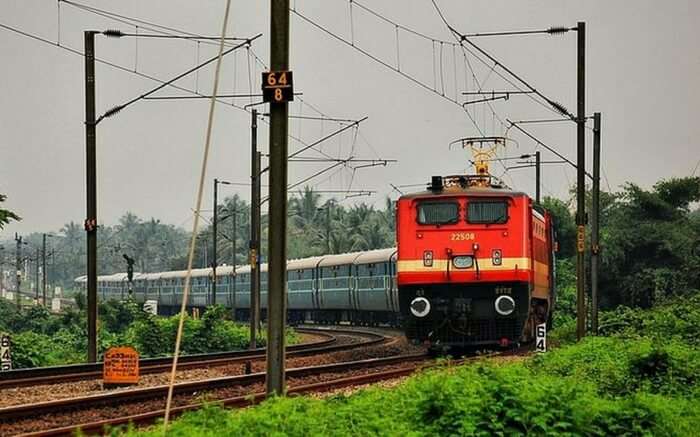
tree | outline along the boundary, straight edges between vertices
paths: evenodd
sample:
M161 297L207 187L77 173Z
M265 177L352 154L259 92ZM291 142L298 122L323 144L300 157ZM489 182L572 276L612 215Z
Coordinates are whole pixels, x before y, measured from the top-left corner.
M310 225L314 223L317 217L321 195L317 193L310 186L305 186L303 191L298 191L298 197L295 197L290 200L290 209L294 215L294 222L298 227L302 227Z
M569 205L561 200L547 196L545 196L542 203L543 207L552 215L554 223L554 228L559 246L559 251L558 255L565 258L573 256L576 240L576 227L574 218L569 209Z
M18 215L11 211L6 209L0 208L0 230L2 230L5 225L9 224L11 220L18 221L22 219ZM3 194L0 194L0 203L4 202L7 198L7 196Z
M602 229L601 295L606 306L620 305L649 307L660 301L678 295L683 295L697 290L700 283L700 260L692 253L694 244L700 237L700 226L689 212L689 205L700 200L700 178L681 178L657 182L650 191L633 184L627 184L614 203L609 206Z

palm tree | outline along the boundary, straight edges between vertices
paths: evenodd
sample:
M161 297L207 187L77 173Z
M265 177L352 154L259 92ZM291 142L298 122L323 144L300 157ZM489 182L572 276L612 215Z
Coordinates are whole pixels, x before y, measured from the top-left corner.
M392 233L386 225L382 216L379 213L375 214L367 221L360 226L360 231L354 235L353 250L369 250L389 247L393 242Z
M355 234L360 232L361 226L366 223L374 213L374 210L372 206L370 206L363 202L363 203L355 205L348 211L347 216L347 224L349 231Z
M129 234L133 233L138 225L141 223L141 219L133 213L128 211L119 219L119 223L117 226L120 232L125 232Z
M18 221L22 219L16 214L12 211L0 208L0 230L4 229L4 225L9 224L11 220ZM0 194L0 203L4 202L8 196Z
M72 221L63 226L60 231L61 241L56 245L55 250L54 260L56 267L55 272L60 274L60 279L65 283L69 283L76 277L85 274L86 269L85 246L85 232L82 226Z
M303 191L299 191L299 196L290 200L291 210L293 210L295 222L298 227L305 227L313 223L317 217L321 195L313 191L313 187L305 186Z

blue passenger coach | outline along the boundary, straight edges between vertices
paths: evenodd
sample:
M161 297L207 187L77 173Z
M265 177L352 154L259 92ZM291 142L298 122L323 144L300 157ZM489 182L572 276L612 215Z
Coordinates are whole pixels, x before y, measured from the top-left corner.
M398 298L395 276L396 270L396 248L389 248L362 252L357 252L289 260L287 266L287 303L289 323L315 322L320 323L334 323L347 322L360 325L397 324ZM134 274L132 296L138 303L157 299L159 314L172 314L179 311L182 300L186 271L151 272ZM250 296L250 265L243 265L234 270L232 266L221 266L217 268L217 303L233 309L238 320L249 318ZM212 268L193 269L191 277L191 288L187 304L187 308L205 308L211 301ZM100 300L121 300L130 296L126 272L98 277L98 295ZM267 264L261 264L261 314L264 319L267 309ZM84 276L75 280L84 288L86 281Z

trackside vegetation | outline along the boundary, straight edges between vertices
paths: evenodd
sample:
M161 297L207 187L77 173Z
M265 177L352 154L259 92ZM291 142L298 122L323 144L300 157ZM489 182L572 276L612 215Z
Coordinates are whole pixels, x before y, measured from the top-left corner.
M700 429L700 353L696 345L700 330L700 299L696 298L686 302L671 303L651 310L624 311L605 314L606 323L617 327L606 336L590 337L577 344L566 344L545 354L521 360L483 362L455 367L446 361L439 367L411 378L392 389L370 388L348 395L337 395L324 399L297 397L271 399L256 407L238 411L225 410L213 404L202 410L187 414L172 424L168 436L211 436L226 435L249 436L354 436L381 435L398 436L466 435L471 436L512 435L557 435L692 436ZM162 436L162 430L157 427L146 431L127 431L128 436Z
M60 314L52 314L39 305L18 311L15 305L5 300L0 300L0 332L11 333L13 368L21 368L78 363L86 361L87 339L85 334L86 316L83 299L77 298L78 308L65 310ZM110 301L99 304L99 351L100 357L108 347L128 345L135 348L143 358L172 355L179 316L159 317L145 312L133 301ZM243 349L249 347L249 327L230 320L230 311L222 306L214 306L207 309L199 320L188 316L185 321L184 335L181 349L183 354L193 354ZM287 333L288 345L299 342L299 336L290 328ZM265 345L265 332L260 332L256 342L260 347Z

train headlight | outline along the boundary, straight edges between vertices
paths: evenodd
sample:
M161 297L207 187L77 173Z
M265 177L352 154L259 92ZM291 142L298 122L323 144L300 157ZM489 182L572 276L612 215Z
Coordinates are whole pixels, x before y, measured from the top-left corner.
M515 302L512 297L505 295L500 295L495 301L495 309L497 313L503 316L507 316L513 313L515 306Z
M474 261L472 256L455 256L452 261L454 266L459 269L465 269L470 268L474 265L473 264Z
M420 318L427 316L431 309L430 302L424 297L417 297L411 301L410 306L410 310L413 315Z

